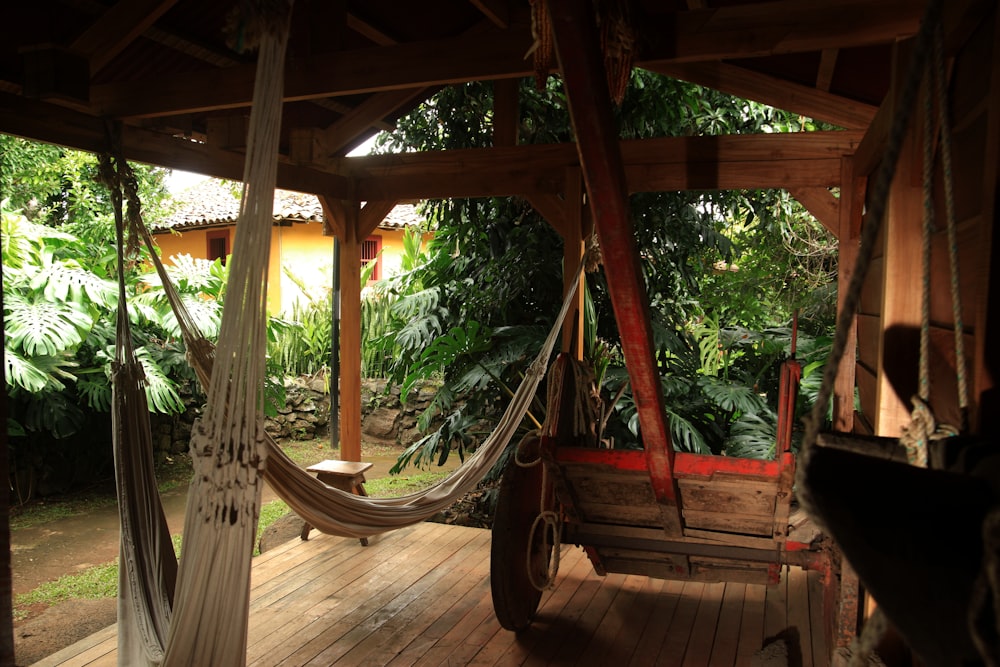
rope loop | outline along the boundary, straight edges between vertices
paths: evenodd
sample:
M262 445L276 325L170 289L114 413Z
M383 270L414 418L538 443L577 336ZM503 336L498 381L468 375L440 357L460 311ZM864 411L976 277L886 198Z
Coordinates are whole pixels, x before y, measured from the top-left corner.
M532 524L527 547L527 570L530 582L537 591L544 591L554 588L556 576L558 572L561 544L562 523L560 515L554 511L541 511ZM540 532L543 541L542 549L549 551L548 565L543 579L539 581L538 574L532 566L531 559L534 548L536 537Z
M537 445L537 432L534 432L524 437L516 446L514 450L514 461L517 466L524 468L529 468L540 464L542 460L540 453L540 449ZM530 455L526 451L529 444L535 444L534 459L526 458ZM525 458L521 458L523 453Z

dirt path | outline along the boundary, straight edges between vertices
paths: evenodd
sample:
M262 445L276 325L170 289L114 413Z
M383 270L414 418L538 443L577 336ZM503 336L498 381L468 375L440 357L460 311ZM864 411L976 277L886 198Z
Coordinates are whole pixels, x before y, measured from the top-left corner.
M33 590L39 584L113 560L118 556L119 525L116 506L108 506L81 516L60 519L12 533L12 562L13 590L15 595ZM98 600L75 600L45 608L31 610L27 619L15 623L15 653L18 667L29 665L111 624L116 622L116 601L112 599ZM174 534L182 532L186 505L187 487L183 485L163 494L161 498L170 531ZM365 455L364 459L375 464L367 475L369 480L386 476L397 458L393 455ZM266 486L262 495L262 504L274 500L277 496ZM457 467L457 457L449 457L449 464L446 469Z

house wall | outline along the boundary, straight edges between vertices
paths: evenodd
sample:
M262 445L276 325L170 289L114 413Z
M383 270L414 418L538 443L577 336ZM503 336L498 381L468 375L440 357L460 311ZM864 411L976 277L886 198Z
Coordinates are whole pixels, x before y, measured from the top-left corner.
M272 230L269 270L268 307L272 314L290 313L295 302L305 295L288 273L306 285L310 298L319 298L328 293L331 283L333 236L323 236L322 222L310 221L283 226L275 225ZM196 258L206 258L208 249L207 234L213 230L193 229L174 234L161 232L154 237L161 250L161 256L168 260L175 255L188 254ZM377 229L373 236L381 237L382 248L380 277L388 277L400 271L404 232L397 229ZM235 242L235 225L229 227L231 232L230 243Z

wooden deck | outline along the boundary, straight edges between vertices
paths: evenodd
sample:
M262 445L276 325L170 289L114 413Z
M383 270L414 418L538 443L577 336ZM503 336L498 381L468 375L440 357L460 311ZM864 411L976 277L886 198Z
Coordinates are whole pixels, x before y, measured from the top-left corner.
M666 665L683 667L749 665L751 655L760 649L765 639L789 628L787 635L797 635L801 651L803 667L826 667L828 653L823 636L821 587L818 574L794 568L785 571L778 586L686 583L622 575L596 576L581 549L564 545L557 588L544 596L536 623L520 636L501 629L493 616L489 579L490 531L426 523L372 539L369 547L362 547L357 540L315 534L307 543L295 539L259 557L253 567L248 665L521 665ZM116 629L114 625L36 664L41 665L116 665Z

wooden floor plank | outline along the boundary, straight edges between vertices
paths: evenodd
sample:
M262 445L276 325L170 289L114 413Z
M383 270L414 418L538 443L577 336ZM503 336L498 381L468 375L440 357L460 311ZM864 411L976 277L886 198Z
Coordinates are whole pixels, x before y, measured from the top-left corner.
M775 637L787 627L787 599L788 567L782 567L779 583L767 586L765 600L764 629L765 640Z
M501 630L493 612L489 581L489 534L483 530L435 524L423 524L374 539L367 549L354 541L319 534L308 542L292 540L253 564L248 664L261 666L314 664L414 666L462 665L489 666L562 664L572 665L725 667L750 664L751 656L761 648L764 638L793 626L799 631L804 666L829 667L823 623L823 587L820 572L783 571L782 584L772 589L758 585L663 581L632 575L597 576L580 548L566 546L555 589L544 594L535 623L521 634ZM112 626L37 664L47 667L58 664L97 667L116 663L116 628Z
M705 584L700 582L688 581L684 583L680 598L667 631L667 636L658 656L655 664L673 667L682 664L687 647L687 642L694 624L700 600Z
M489 575L488 564L474 556L489 544L490 532L483 529L454 559L457 563L451 568L438 568L418 583L426 588L412 587L408 595L416 595L381 627L381 631L375 630L342 657L347 664L384 665L390 661L430 624L429 619L442 613L469 588L464 582L468 580L481 580ZM433 586L440 593L436 595L423 594Z
M255 665L274 664L307 641L323 634L325 618L339 610L343 614L361 604L362 600L351 592L353 588L375 591L380 581L387 587L395 576L420 567L423 561L407 548L409 540L399 539L397 544L386 543L370 547L371 551L355 553L351 561L343 563L339 571L331 571L324 566L318 566L312 574L292 578L300 580L298 589L303 597L280 606L251 603L250 642L248 649L248 664ZM291 632L301 642L290 647L287 638ZM440 538L447 534L434 530L427 534L428 538ZM284 614L288 614L291 618L287 621Z
M584 580L589 577L598 577L594 573L590 562L579 548L564 544L559 573L556 579L556 588L548 595L542 598L535 619L529 628L519 633L509 632L497 636L473 658L472 665L520 665L530 656L534 648L542 641L548 641L551 624L563 615L567 605Z
M449 630L457 625L482 599L490 594L490 586L488 577L484 577L474 581L475 585L471 588L445 612L432 621L429 627L415 638L396 656L388 663L388 667L402 667L412 665L422 658Z
M109 641L111 644L110 648L115 648L117 644L117 625L113 624L89 636L78 642L34 663L34 667L52 667L63 665L74 667L84 665L89 661L96 659L95 654L91 652L96 646L99 651L97 655L109 653Z
M736 663L737 667L745 667L750 664L751 656L761 649L764 637L764 625L766 594L767 586L755 584L747 584L745 593Z
M641 623L642 619L635 615L636 599L647 576L627 575L603 618L598 624L595 630L577 663L583 667L602 667L611 663L608 656L612 653L621 632L629 624Z
M829 667L831 651L827 645L826 620L824 616L824 595L825 589L823 579L824 573L816 571L808 571L808 589L810 613L810 637L808 638L815 667Z
M601 585L588 605L564 639L558 650L557 655L560 663L573 665L578 663L585 651L607 615L620 591L627 575L619 574L609 574L602 578Z
M402 552L400 562L385 567L378 565L369 573L341 591L330 590L331 598L318 603L305 613L316 619L297 633L298 641L291 645L274 647L269 653L256 655L262 667L281 664L290 665L304 664L344 635L390 600L425 573L429 569L440 565L441 560L467 541L468 536L455 533L434 546L422 545L409 552ZM325 618L335 611L339 621L332 629Z
M683 582L672 580L663 582L650 618L628 664L632 667L645 667L654 663L661 651L667 636L667 630L671 622L683 590Z
M683 667L708 667L714 645L725 588L725 583L712 583L705 584L692 630L688 638L688 645L684 656Z
M336 630L323 632L278 665L301 665L308 664L331 665L356 643L378 628L427 587L430 577L435 580L444 574L440 564L453 555L462 551L476 531L470 528L471 533L465 533L440 545L428 545L417 565L404 571L399 568L376 579L377 593L367 595L365 600L343 618Z
M619 666L627 665L635 653L643 637L645 632L658 633L654 624L663 619L654 616L654 611L664 584L663 580L654 579L647 577L637 577L639 589L627 611L628 618L612 641L611 651L605 656L605 664Z
M547 624L545 641L536 647L522 664L531 666L544 665L558 656L560 649L576 626L580 618L587 609L604 582L604 577L590 575L581 580L579 585L559 616L547 620Z
M464 638L489 616L493 615L492 599L488 596L483 596L459 621L454 628L443 636L417 661L413 663L415 667L436 667L447 664L462 664L453 660L463 651Z
M801 567L789 567L786 571L788 577L787 598L787 635L784 639L795 646L789 648L801 655L801 667L813 667L813 659L809 641L811 635L810 626L807 573Z
M747 585L743 583L730 582L726 583L714 642L709 663L710 667L730 667L736 663L740 635L744 601Z

